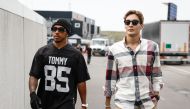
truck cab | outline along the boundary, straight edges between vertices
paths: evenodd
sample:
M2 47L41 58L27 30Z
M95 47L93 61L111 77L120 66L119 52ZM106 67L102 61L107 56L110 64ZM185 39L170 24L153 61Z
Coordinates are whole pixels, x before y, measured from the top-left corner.
M91 46L90 46L92 49L92 53L94 56L97 55L106 56L108 51L109 43L109 39L107 38L93 38L91 42Z

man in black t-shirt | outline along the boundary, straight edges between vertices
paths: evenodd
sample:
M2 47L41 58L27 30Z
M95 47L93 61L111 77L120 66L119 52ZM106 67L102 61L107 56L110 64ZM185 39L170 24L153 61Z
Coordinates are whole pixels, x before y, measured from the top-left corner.
M70 35L71 31L71 26L67 21L63 19L59 19L58 21L53 24L51 29L52 31L53 39L53 43L51 43L47 45L40 48L36 53L34 57L29 75L30 75L29 80L29 86L31 101L31 107L34 109L75 109L75 106L77 94L77 89L78 89L81 99L81 103L82 103L81 107L82 109L86 109L87 108L86 97L86 81L90 79L90 78L86 64L84 58L81 53L69 44L68 43L68 36ZM38 90L36 95L36 90L38 86ZM40 80L39 85L38 84L38 80Z
M82 53L82 49L80 44L77 44L76 49Z
M90 44L87 44L86 48L87 56L87 64L90 64L91 60L92 53L92 49L90 48Z

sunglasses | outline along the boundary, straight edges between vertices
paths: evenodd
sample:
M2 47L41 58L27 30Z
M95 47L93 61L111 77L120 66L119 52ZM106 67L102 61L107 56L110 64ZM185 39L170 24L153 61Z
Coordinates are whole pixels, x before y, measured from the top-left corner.
M56 32L58 29L58 32L66 32L66 29L63 27L58 27L60 28L54 27L53 28L52 26L51 31Z
M130 25L131 22L133 26L135 26L139 24L141 22L138 20L126 20L124 21L125 25Z

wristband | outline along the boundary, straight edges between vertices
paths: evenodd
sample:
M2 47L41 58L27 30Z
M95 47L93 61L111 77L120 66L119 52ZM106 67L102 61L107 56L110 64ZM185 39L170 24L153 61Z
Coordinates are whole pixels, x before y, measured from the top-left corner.
M105 108L110 108L112 106L108 105L105 105Z
M84 107L88 107L88 104L83 104L80 106Z

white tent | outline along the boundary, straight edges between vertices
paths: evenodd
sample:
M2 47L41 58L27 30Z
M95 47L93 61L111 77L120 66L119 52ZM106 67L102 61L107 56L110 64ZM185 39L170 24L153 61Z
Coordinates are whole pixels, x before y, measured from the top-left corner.
M73 39L82 39L81 36L80 36L76 34L73 35L68 38Z

